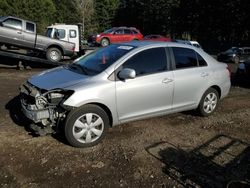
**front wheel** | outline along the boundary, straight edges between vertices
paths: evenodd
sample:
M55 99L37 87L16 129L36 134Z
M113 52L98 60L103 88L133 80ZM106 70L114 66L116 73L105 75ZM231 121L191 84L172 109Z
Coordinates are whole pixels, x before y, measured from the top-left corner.
M93 146L99 143L104 137L107 132L109 125L109 119L106 113L103 109L98 106L94 105L86 105L70 112L66 120L64 130L65 136L70 145L74 146L75 147L88 147Z
M197 110L198 110L199 114L203 116L208 116L212 114L215 110L217 107L218 102L219 100L219 96L217 91L213 88L209 88L203 95Z
M62 52L57 48L49 48L46 53L46 56L48 60L52 62L56 62L56 63L61 61L62 57Z

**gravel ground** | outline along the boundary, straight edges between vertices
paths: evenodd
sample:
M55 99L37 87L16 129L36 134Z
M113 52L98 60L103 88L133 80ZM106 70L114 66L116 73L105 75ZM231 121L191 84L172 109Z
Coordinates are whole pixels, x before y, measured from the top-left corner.
M250 181L250 87L249 82L242 85L239 79L233 82L237 86L233 86L228 97L222 100L216 112L210 117L205 118L199 117L190 112L181 113L124 124L110 129L106 138L97 146L85 149L77 149L68 145L62 136L33 137L23 126L27 125L21 121L17 97L19 85L32 75L42 70L38 69L20 71L10 68L0 68L0 142L0 187L190 187L225 187L229 182L240 181L245 182Z

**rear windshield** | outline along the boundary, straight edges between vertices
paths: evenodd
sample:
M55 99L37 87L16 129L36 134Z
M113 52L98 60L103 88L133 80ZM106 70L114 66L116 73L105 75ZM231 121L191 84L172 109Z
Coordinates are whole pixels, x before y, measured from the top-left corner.
M72 66L78 65L79 66L80 65L84 74L91 75L95 75L100 73L103 71L115 62L120 58L135 48L134 46L126 45L122 45L114 44L107 47L103 48L102 48L89 54L88 55L83 57L72 64Z
M51 28L47 28L47 30L45 36L52 38L51 34L52 34L53 29Z

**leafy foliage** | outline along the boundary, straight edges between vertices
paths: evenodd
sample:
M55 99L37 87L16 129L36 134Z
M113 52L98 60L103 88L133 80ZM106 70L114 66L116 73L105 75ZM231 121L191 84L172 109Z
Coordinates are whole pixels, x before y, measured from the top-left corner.
M105 30L106 29L111 27L118 9L120 1L118 0L95 0L94 2L95 12L95 16L94 14L97 24L98 22L98 30L101 31Z
M218 49L226 48L232 46L238 46L249 45L250 41L250 13L249 15L250 5L249 0L230 0L226 1L222 0L134 0L41 0L0 0L0 15L11 15L34 21L38 24L38 32L43 33L45 27L56 22L70 24L83 23L86 36L92 33L100 32L113 26L126 26L137 27L144 34L159 34L168 35L174 38L190 39L198 40L206 50L211 51Z

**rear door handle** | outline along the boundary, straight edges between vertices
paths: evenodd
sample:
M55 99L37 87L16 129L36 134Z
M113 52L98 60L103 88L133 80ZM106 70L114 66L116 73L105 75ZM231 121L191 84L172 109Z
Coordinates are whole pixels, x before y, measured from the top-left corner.
M162 83L166 84L169 83L173 82L173 79L167 78L166 78L162 80Z
M203 72L202 74L201 72L201 77L205 77L209 76L209 73Z
M22 31L17 31L17 34L22 34Z

